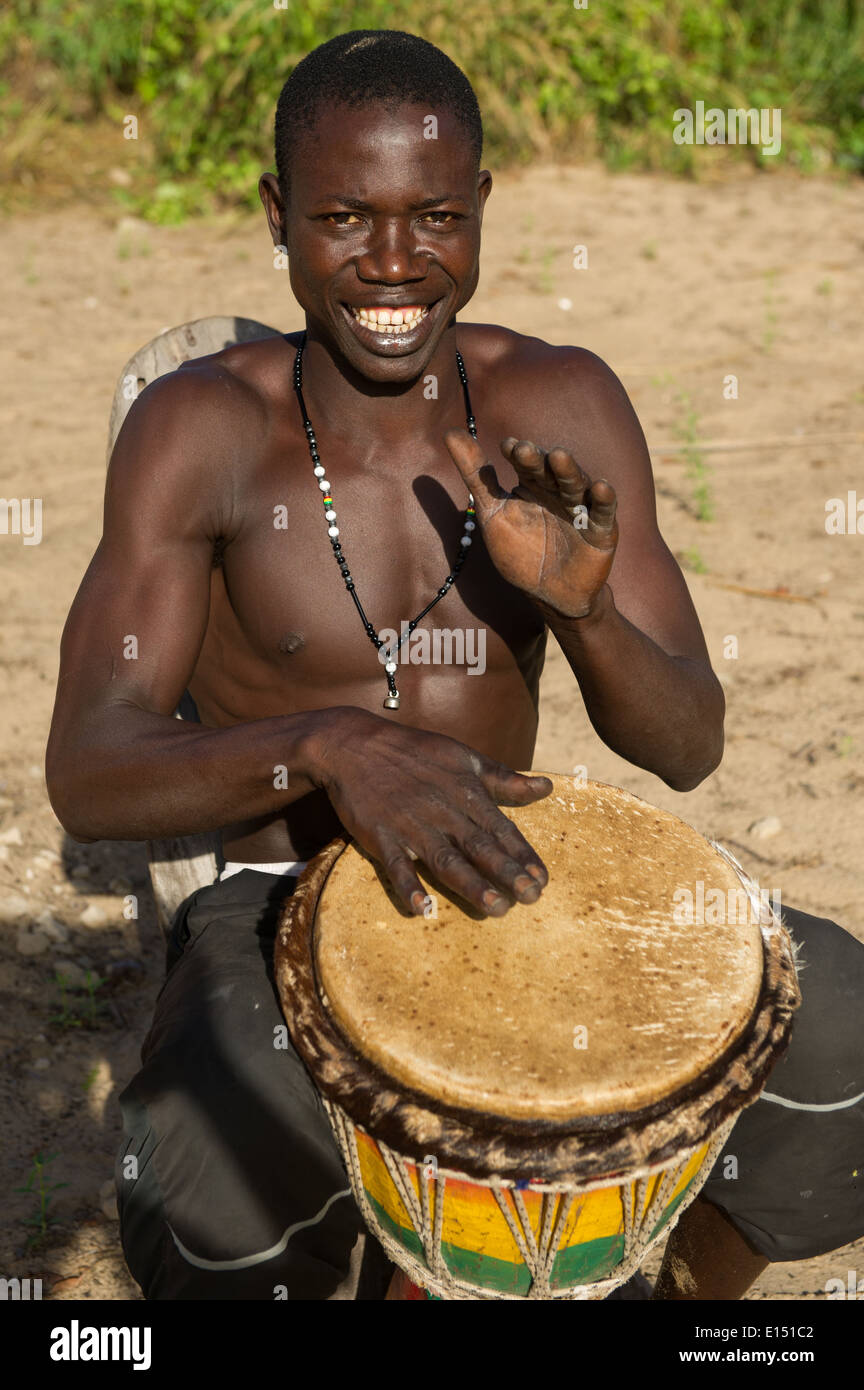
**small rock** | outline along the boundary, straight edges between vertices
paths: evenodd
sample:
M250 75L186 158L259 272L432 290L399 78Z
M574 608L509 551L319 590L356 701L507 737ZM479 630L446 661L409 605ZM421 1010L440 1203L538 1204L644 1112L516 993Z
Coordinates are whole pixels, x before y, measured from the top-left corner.
M50 938L39 929L23 926L19 929L16 939L16 948L19 954L29 957L41 956L49 950L52 944Z
M90 870L87 864L79 861L72 865L69 876L75 880L85 879L90 877Z
M757 820L749 826L748 833L754 838L762 840L771 838L779 834L782 829L782 822L777 816L768 816Z
M91 295L86 297L83 301L83 308L90 310L96 309L99 305L99 301L97 297Z
M108 886L110 891L117 895L124 895L131 892L133 885L129 879L119 876L111 879Z
M114 167L108 170L109 180L115 185L119 187L127 188L131 186L133 181L132 176L128 170L118 167Z
M43 1043L43 1044L47 1042L46 1036L41 1033L35 1036L34 1041L37 1043Z
M32 902L18 894L11 893L0 897L0 920L8 922L14 922L32 913Z
M72 989L82 989L87 987L87 972L74 962L67 959L55 959L54 964L55 972L63 977L65 986Z
M51 1064L51 1059L43 1056L35 1059L33 1066L36 1071L44 1071L50 1068Z
M0 862L8 861L10 854L9 848L6 846L0 846Z
M23 844L23 840L20 826L14 825L0 833L0 845L15 845L19 846Z
M106 914L100 907L95 904L90 904L81 914L79 919L81 924L89 928L96 928L101 927L107 924L108 918Z
M101 1185L99 1193L99 1205L104 1215L110 1220L119 1220L115 1184L113 1179L108 1179Z
M28 768L28 774L33 778L41 778L43 775L43 769L41 765L37 764L31 764Z
M52 915L50 910L45 909L35 920L35 926L57 944L66 944L70 937L69 928L63 923L56 920Z
M129 215L125 215L116 223L116 231L123 233L136 232L149 233L150 229L149 225L145 220Z
M55 869L59 862L59 856L53 854L48 851L40 851L31 859L31 864L38 872L49 872Z

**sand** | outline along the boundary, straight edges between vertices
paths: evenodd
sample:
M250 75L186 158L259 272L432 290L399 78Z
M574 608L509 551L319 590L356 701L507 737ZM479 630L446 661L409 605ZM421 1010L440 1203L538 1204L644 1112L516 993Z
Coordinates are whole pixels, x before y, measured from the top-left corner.
M864 941L864 898L860 892L863 685L859 657L864 628L863 536L826 532L826 502L863 488L864 388L858 313L864 275L864 185L790 176L737 174L714 184L551 166L499 177L487 210L480 286L465 318L498 322L557 343L579 343L605 357L626 385L645 429L655 466L661 529L683 566L728 700L727 751L721 768L695 791L680 795L608 751L591 730L567 665L553 642L544 678L536 768L587 775L624 786L728 844L751 873L786 904L831 917ZM2 745L0 788L0 973L3 1112L1 1270L43 1276L47 1297L78 1299L141 1297L124 1267L109 1191L119 1127L117 1096L132 1073L160 982L162 950L148 889L144 846L106 842L84 847L67 841L46 800L42 765L65 614L99 537L107 421L116 377L131 352L170 325L216 313L239 313L291 330L302 323L285 278L277 278L263 217L234 216L213 224L160 229L80 206L51 216L13 217L0 230L0 269L8 326L0 345L5 495L43 499L42 543L0 534ZM864 1241L813 1261L771 1267L748 1294L751 1299L825 1299L825 1281L864 1268ZM98 1028L63 1025L53 975L64 960L109 978ZM39 1248L24 1251L33 1199L19 1192L35 1151L52 1154L55 1224ZM727 446L703 452L715 516L699 520L681 434ZM17 950L20 923L48 912L69 939L32 958ZM121 915L129 893L140 899L137 922ZM588 267L573 269L576 245L587 247ZM737 399L724 399L724 380L737 377Z

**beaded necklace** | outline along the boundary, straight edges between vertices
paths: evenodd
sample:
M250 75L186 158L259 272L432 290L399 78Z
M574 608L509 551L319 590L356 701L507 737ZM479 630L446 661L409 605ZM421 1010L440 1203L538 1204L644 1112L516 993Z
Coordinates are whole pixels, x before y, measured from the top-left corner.
M293 380L313 464L313 472L322 495L331 546L347 590L354 602L368 637L377 651L385 645L367 616L356 592L355 584L342 551L330 483L321 464L315 434L307 413L302 393L302 355L306 340L305 332L295 355ZM397 666L395 658L402 645L429 611L446 595L458 576L472 541L471 533L476 527L473 495L469 491L469 504L466 509L459 554L452 570L435 596L406 626L394 648L391 643L385 668L389 692L382 705L387 709L399 709L400 697L395 681ZM471 405L467 376L461 355L457 349L456 359L465 402L467 429L476 440L476 424Z

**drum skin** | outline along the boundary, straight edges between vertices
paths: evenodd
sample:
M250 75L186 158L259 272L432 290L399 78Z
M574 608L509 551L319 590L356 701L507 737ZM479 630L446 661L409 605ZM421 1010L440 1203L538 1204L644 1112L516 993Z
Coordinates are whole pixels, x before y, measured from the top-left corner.
M757 888L730 856L681 821L616 788L554 776L552 795L528 808L505 808L547 864L550 882L535 905L515 904L503 918L483 918L418 867L434 908L428 917L411 916L399 905L379 868L348 840L335 840L311 861L282 911L275 952L276 982L292 1039L323 1096L366 1222L409 1277L443 1298L597 1298L628 1277L700 1188L741 1108L755 1099L787 1044L799 993L790 941L779 920L759 904Z
M436 916L412 917L381 889L378 868L352 844L333 867L316 916L315 972L335 1022L353 1046L404 1086L432 1094L446 1104L521 1119L555 1119L644 1108L704 1074L743 1030L759 997L763 971L761 931L735 869L690 826L617 788L558 778L551 796L517 812L520 829L543 856L550 880L536 904L514 904L504 918L471 914L426 875ZM688 895L723 907L704 922L675 922ZM743 921L729 920L728 904L737 905L743 898Z

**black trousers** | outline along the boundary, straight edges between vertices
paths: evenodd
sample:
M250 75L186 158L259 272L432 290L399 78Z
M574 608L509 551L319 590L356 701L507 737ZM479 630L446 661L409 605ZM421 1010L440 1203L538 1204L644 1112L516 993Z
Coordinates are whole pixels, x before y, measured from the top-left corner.
M120 1097L125 1133L115 1167L122 1240L128 1266L148 1299L382 1299L393 1268L373 1236L367 1235L317 1091L294 1050L273 1044L284 1039L284 1021L273 987L271 961L279 908L295 880L246 870L195 893L182 905L172 926L167 975L142 1052L142 1067ZM771 1260L801 1260L836 1249L864 1234L864 1072L860 1025L864 988L864 947L834 923L787 908L782 915L800 948L802 1001L788 1054L770 1076L766 1094L740 1116L702 1194L723 1210L753 1246Z

